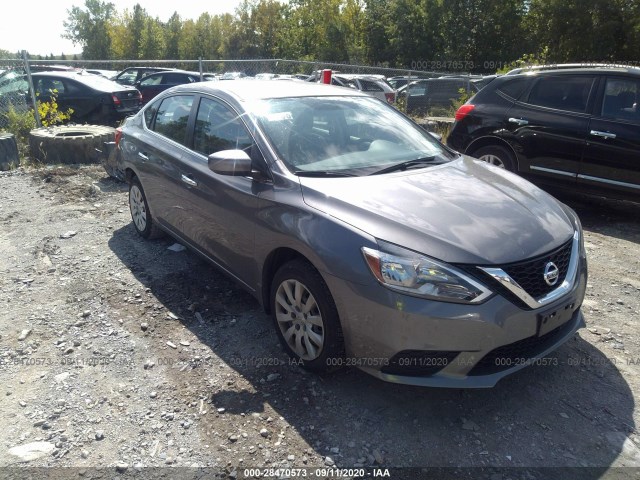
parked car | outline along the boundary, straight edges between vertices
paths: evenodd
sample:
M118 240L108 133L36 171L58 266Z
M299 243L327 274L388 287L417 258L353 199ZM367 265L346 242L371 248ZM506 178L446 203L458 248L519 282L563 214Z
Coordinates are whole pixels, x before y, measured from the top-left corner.
M116 75L111 79L123 85L133 85L137 82L141 80L145 76L154 73L163 71L167 71L174 70L171 68L139 66L141 67L129 67L123 70Z
M461 97L462 91L470 94L474 94L482 87L481 78L463 77L441 77L443 78L423 79L412 82L398 89L398 97L406 100L406 109L407 113L425 113L435 107L446 109L452 107L454 101Z
M404 86L411 82L419 80L420 78L416 76L395 76L387 79L387 82L393 89L398 90L399 88Z
M52 72L32 73L34 88L39 100L44 101L51 101L52 93L56 95L59 110L65 111L69 108L73 109L72 121L99 124L110 124L138 111L141 106L141 93L133 87L124 86L96 75L86 73ZM23 90L28 91L28 82L23 78Z
M325 372L349 363L387 381L419 385L491 387L501 378L546 355L571 338L584 321L580 309L585 293L587 270L582 231L575 212L520 177L449 150L397 110L382 101L355 90L300 82L205 82L174 87L160 94L123 125L119 139L124 172L129 182L129 202L134 228L145 239L166 232L209 260L254 295L273 318L275 329L286 352L299 364L312 371Z
M244 78L247 76L244 72L225 72L220 78L220 80L234 80Z
M175 85L200 82L200 74L197 72L193 72L177 70L172 70L149 74L137 82L133 85L141 92L143 103L146 103L161 92Z
M396 91L385 81L383 76L369 75L340 74L332 77L334 79L343 86L353 88L390 103L395 103L396 99Z
M118 71L111 70L97 69L85 69L86 72L89 73L102 76L103 77L109 79L111 79L118 74Z
M355 89L390 103L395 103L396 99L396 91L384 80L384 76L378 75L345 74L338 72L332 72L331 81L332 85ZM318 70L305 81L317 83L322 81L322 71Z
M640 69L623 67L590 67L583 68L539 69L519 74L513 74L497 78L459 109L447 142L452 148L517 173L539 184L575 189L581 192L640 201Z

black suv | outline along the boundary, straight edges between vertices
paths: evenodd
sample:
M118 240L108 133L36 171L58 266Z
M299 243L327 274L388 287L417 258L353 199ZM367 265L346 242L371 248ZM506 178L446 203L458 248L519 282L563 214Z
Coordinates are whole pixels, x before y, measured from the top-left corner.
M543 68L497 77L457 111L455 123L447 141L449 146L459 151L520 174L539 184L560 185L587 193L640 201L640 68L594 66L581 68Z

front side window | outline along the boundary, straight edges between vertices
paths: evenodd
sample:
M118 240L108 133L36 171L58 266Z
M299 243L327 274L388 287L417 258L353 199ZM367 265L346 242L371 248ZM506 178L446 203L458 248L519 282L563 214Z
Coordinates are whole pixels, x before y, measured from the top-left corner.
M221 103L209 98L202 98L197 113L194 137L194 150L206 156L219 151L236 149L245 150L249 154L253 141L242 121L232 109Z
M590 92L594 81L594 77L581 75L562 75L560 76L544 76L538 79L530 92L528 103L534 105L562 110L577 112L585 112Z
M133 85L135 82L137 78L138 71L136 70L132 70L125 72L117 78L118 83L125 85Z
M605 88L602 109L602 116L617 119L636 121L640 121L640 107L637 102L640 102L640 81L634 79L616 78L607 78Z
M155 120L152 124L152 130L164 136L184 145L186 141L187 126L193 100L193 96L189 95L179 95L164 98L161 102L155 114ZM145 110L145 119L148 110L152 109L156 104ZM152 117L154 112L151 112Z

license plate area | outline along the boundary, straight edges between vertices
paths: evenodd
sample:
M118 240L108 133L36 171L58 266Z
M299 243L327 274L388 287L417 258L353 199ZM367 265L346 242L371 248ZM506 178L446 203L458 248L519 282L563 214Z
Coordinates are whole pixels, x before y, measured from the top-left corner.
M538 314L538 336L542 336L564 324L570 320L577 307L574 299L572 301L548 311Z

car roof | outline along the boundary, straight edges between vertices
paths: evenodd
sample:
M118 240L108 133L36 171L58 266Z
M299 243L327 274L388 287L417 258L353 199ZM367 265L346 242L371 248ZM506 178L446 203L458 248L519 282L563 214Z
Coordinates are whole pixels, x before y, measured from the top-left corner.
M171 88L173 92L196 90L203 93L228 95L239 101L246 101L279 98L325 96L357 96L371 98L370 96L353 89L316 83L302 82L274 82L270 80L248 80L240 79L227 82L209 81L181 85Z
M607 73L611 72L624 73L635 75L640 75L640 68L622 65L606 64L561 64L557 65L541 65L519 68L509 71L505 76L524 75L539 75L577 73Z
M118 84L116 82L100 76L86 72L61 72L54 71L50 72L37 72L32 74L33 77L38 78L42 77L59 78L64 78L73 80L84 84L97 90L106 91L119 91L134 88L127 86Z
M143 79L147 79L147 78L161 75L169 73L174 73L192 75L200 75L199 72L182 70L176 69L169 69L171 70L166 70L154 72L143 77Z

